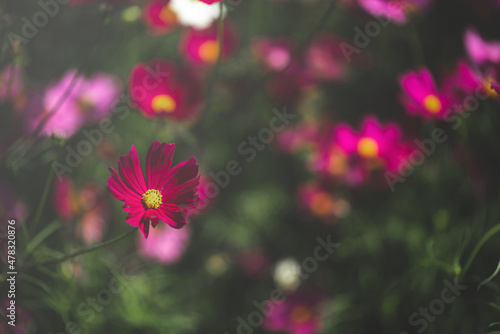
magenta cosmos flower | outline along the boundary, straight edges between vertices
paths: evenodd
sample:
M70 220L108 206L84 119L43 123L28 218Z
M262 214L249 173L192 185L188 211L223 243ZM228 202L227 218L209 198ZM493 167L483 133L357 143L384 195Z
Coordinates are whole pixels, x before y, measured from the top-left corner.
M344 79L348 73L348 68L346 60L341 48L339 46L343 41L337 36L330 34L324 34L315 38L304 54L304 58L306 69L311 77L316 80L325 81L338 81Z
M135 66L132 70L130 78L130 89L133 100L138 106L146 117L151 118L172 118L180 120L185 119L199 112L203 106L203 96L202 87L198 77L190 67L179 67L167 61L161 60L152 60L149 65L139 64Z
M279 149L287 153L295 153L303 149L316 150L321 139L320 126L319 121L313 120L307 120L284 130L278 135L277 142Z
M279 103L284 104L293 104L297 103L308 89L314 87L315 81L311 78L309 74L301 65L298 61L292 61L291 65L283 71L274 74L266 81L266 88L270 96Z
M162 34L167 33L175 29L178 25L177 15L171 8L170 4L170 0L152 0L148 5L143 8L142 16L143 20L150 30L151 34Z
M500 63L500 41L494 41L488 42L482 39L478 32L474 29L468 28L465 33L464 38L464 43L467 53L469 57L475 64L482 65L486 63L495 64Z
M237 39L236 35L236 31L233 25L226 22L224 25L223 31L222 54L221 52L218 37L218 28L215 24L208 28L203 30L200 30L192 28L186 30L181 38L180 49L181 56L184 56L190 62L195 65L206 66L211 66L215 64L220 56L222 60L226 60L234 54L236 49L236 43Z
M146 239L138 235L137 241L137 245L139 253L144 259L155 261L166 265L175 263L179 261L184 253L188 245L190 237L190 232L187 227L180 229L172 229L164 225L160 225L150 232L148 239Z
M387 18L398 24L403 24L407 22L411 14L420 12L428 7L432 2L432 0L358 0L360 6L369 13L374 16Z
M272 303L273 310L267 315L262 326L267 330L272 331L280 331L292 334L314 334L320 332L322 325L321 314L324 308L325 298L319 291L303 291L295 293L290 296L282 303Z
M393 123L388 123L385 125L380 124L378 120L373 116L369 115L363 120L363 124L359 133L354 131L348 124L340 124L335 127L333 135L335 143L341 151L349 157L354 156L356 157L355 161L359 161L368 172L374 169L392 170L396 170L399 166L398 158L401 153L401 130L397 124ZM348 165L338 162L340 169L348 169ZM333 169L334 165L329 167Z
M293 41L287 38L276 38L258 37L253 39L252 44L252 50L256 58L268 68L273 71L282 71L289 65L292 59L292 54L295 47Z
M134 145L128 154L119 158L118 165L118 173L110 167L111 176L108 180L108 187L113 197L124 202L123 210L128 213L126 220L131 226L138 227L147 239L151 223L155 228L160 220L175 228L182 228L186 223L187 211L197 206L198 200L197 187L199 183L198 166L194 157L171 168L172 159L176 144L161 143L155 140L147 154L146 161L146 181L144 178L137 152Z
M418 115L427 118L441 118L446 111L451 107L452 102L446 95L439 91L433 78L430 72L427 68L422 68L415 72L411 71L404 74L399 78L399 82L404 94L399 98L409 114Z
M254 278L262 278L268 274L270 269L270 262L269 257L265 249L257 248L252 249L247 249L240 252L236 255L236 262L237 264L247 276Z
M481 71L468 65L465 61L459 61L453 74L447 76L443 81L443 91L455 101L464 101L467 97L467 96L475 94L477 90L487 93L491 98L498 98L498 94L491 86L491 82L497 82L499 76L496 69L493 67Z

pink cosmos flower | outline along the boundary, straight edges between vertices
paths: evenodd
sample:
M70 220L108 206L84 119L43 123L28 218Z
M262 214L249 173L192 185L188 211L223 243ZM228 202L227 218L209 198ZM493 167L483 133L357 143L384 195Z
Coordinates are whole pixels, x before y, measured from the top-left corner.
M77 226L76 233L77 237L82 240L85 244L92 244L101 241L107 229L107 222L109 215L109 210L108 203L103 198L103 189L97 184L90 182L84 184L81 188L77 189L70 177L65 176L60 180L55 181L53 189L53 201L55 210L60 219L66 224L75 221Z
M47 118L40 133L47 136L53 135L62 138L67 138L73 135L81 129L85 125L96 122L111 115L112 109L117 102L121 90L121 86L118 82L116 78L105 74L97 74L87 79L82 76L77 74L76 70L70 70L59 81L48 86L44 93L41 107L36 103L31 103L30 114L26 121L26 128L28 132L33 132L43 120ZM32 97L37 99L36 95Z
M375 16L387 18L397 24L405 24L409 19L410 14L422 11L428 7L434 0L357 0L360 6L369 13Z
M314 121L306 121L298 124L294 126L286 128L278 135L277 142L280 149L285 152L290 153L294 153L304 148L311 148L316 149L318 145L318 141L320 138L320 130L318 122Z
M143 12L142 16L143 20L150 29L152 34L162 34L170 32L178 26L177 15L170 7L170 0L152 0L148 5L143 8Z
M452 103L448 96L439 91L433 78L429 70L425 68L422 68L415 72L410 71L399 77L399 82L403 92L400 99L409 114L415 115L419 115L426 118L440 118L451 107Z
M257 278L261 278L268 274L270 267L270 262L267 254L264 249L257 248L255 249L250 249L242 251L236 255L236 263L240 266L244 273L250 277Z
M464 43L467 53L469 57L474 63L478 65L482 65L486 63L495 64L500 64L500 41L494 41L488 42L482 39L478 32L472 28L468 28L464 35Z
M336 180L342 180L351 186L358 186L367 180L373 171L392 171L397 170L401 163L400 155L401 156L404 144L401 140L401 131L398 125L394 123L380 124L378 120L372 115L368 115L364 120L360 132L356 132L347 124L339 124L334 128L332 141L324 145L313 163L313 169L327 177L331 177Z
M53 201L55 210L59 217L63 222L68 223L75 219L78 211L77 207L78 205L75 192L74 185L72 179L68 176L63 176L62 180L55 181L53 189Z
M113 196L117 199L124 202L123 210L128 213L126 220L131 226L139 227L146 239L148 236L150 224L154 227L161 221L175 228L181 228L187 223L186 216L188 210L196 207L198 200L197 187L199 183L198 166L194 157L171 168L172 159L176 144L168 144L155 141L148 151L146 159L146 181L144 178L137 152L134 145L128 154L120 157L118 163L119 174L112 168L109 169L112 175L108 180L108 188Z
M348 124L340 124L335 127L334 132L334 137L335 141L344 152L349 155L354 154L364 159L369 160L373 159L377 160L380 159L382 163L386 164L391 162L394 153L399 143L401 136L401 131L399 126L394 123L387 123L385 126L379 123L375 116L369 115L364 118L360 133L355 132Z
M225 22L223 30L223 38L222 55L220 48L218 38L218 28L216 24L211 25L209 28L203 30L193 29L195 28L186 29L181 38L180 49L181 55L186 57L188 61L195 65L206 66L213 66L221 55L221 60L226 60L234 54L236 49L236 31L233 25L228 22Z
M350 206L348 202L332 194L316 182L308 182L301 185L298 192L298 199L300 205L314 216L326 223L333 223L340 217L346 216L350 210Z
M476 94L477 90L483 93L487 93L491 98L498 98L498 94L491 87L490 82L500 80L500 77L494 67L485 68L481 71L477 69L474 69L468 65L465 61L459 61L459 62L455 71L452 75L447 76L443 81L443 92L454 101L464 101L470 95Z
M315 82L310 76L308 72L301 66L298 61L293 62L286 70L274 74L267 80L266 85L267 90L270 96L280 104L294 104L298 102L304 93L310 88L314 86Z
M78 238L88 245L100 242L103 238L107 230L107 223L109 216L109 208L106 202L96 204L90 211L83 214L83 215L79 221L78 220L76 234Z
M313 157L310 167L313 172L317 172L326 179L332 179L344 181L344 182L353 187L358 186L364 182L368 177L368 170L364 167L363 162L356 156L347 154L335 141L331 140L331 141L322 145L319 151Z
M167 61L159 60L152 60L149 65L137 64L132 70L130 77L130 89L133 100L138 106L146 117L151 118L164 118L185 119L195 114L201 110L203 106L203 95L201 83L194 70L188 67L179 67Z
M252 42L252 50L258 60L264 64L268 68L273 71L282 71L291 63L294 44L290 39L284 38L270 38L260 37L254 39Z
M70 177L65 175L61 179L54 182L53 191L53 201L55 210L58 215L65 223L69 223L84 213L92 209L100 203L102 203L102 199L103 189L98 184L91 182L85 183L81 188L77 189L76 188L73 181Z
M282 303L274 303L268 308L273 310L265 317L263 325L264 329L271 331L275 331L286 332L292 334L314 334L320 332L322 325L321 314L324 308L325 298L320 291L303 291L294 293L290 296ZM273 303L271 301L267 303Z
M336 36L331 34L325 34L316 37L305 52L304 58L306 69L312 78L322 81L337 81L345 78L348 73L348 67L343 52L339 46L342 40Z
M165 264L172 264L178 262L184 253L188 245L190 237L190 232L188 227L180 229L173 229L169 228L165 225L159 225L158 227L150 231L148 239L146 239L138 235L137 242L139 253L143 258Z

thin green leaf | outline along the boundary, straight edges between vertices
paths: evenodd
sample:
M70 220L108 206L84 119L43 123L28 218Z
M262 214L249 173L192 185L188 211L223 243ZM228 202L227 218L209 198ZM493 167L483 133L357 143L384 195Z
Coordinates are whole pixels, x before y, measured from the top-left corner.
M52 293L51 292L51 289L42 281L29 275L25 274L22 275L22 280L32 284L40 288L46 292L48 294Z
M485 304L487 305L499 311L500 311L500 305L498 305L492 302L487 303Z
M482 286L489 282L494 278L496 277L496 276L500 271L500 260L495 271L492 275L485 280L479 284L477 290L479 290L481 286Z
M463 278L471 265L476 256L482 247L491 237L500 232L500 224L497 224L488 231L480 240L476 245L465 264L458 276L460 279Z
M54 232L60 228L61 226L59 222L55 221L47 226L29 242L26 248L25 258L26 257L27 258L32 251L42 242Z

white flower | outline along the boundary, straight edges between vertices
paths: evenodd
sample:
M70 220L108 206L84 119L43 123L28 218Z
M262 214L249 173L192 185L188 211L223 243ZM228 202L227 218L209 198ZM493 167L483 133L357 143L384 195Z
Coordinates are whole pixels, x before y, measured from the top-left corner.
M301 269L299 263L293 258L288 258L281 260L275 265L274 272L273 276L276 283L279 287L285 290L295 290L300 283L300 277Z
M219 18L220 11L220 7L218 4L210 5L204 3L198 0L171 0L170 7L177 15L179 22L184 25L193 27L200 30L208 28L213 22ZM223 12L223 16L227 15L225 6Z

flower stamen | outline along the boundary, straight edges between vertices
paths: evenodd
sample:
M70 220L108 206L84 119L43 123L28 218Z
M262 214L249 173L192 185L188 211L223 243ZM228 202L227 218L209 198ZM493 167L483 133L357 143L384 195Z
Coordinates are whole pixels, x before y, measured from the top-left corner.
M151 189L142 195L142 201L146 209L157 209L162 203L162 197L161 192L155 189Z

